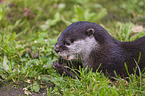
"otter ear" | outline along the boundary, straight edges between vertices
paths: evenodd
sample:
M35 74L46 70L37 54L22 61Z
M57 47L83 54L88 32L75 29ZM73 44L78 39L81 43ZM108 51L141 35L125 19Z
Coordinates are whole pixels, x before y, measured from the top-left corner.
M89 28L87 31L87 35L90 36L94 34L95 30L93 28Z

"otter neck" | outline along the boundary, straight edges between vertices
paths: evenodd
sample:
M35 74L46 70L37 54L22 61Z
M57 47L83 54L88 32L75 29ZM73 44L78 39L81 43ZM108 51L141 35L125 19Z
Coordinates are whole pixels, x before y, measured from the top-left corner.
M84 43L83 46L84 44L82 52L79 54L82 61L82 62L86 62L86 61L89 57L89 56L92 51L92 50L96 49L95 50L99 49L100 44L99 46L99 44L93 36L92 37L88 37L84 39Z

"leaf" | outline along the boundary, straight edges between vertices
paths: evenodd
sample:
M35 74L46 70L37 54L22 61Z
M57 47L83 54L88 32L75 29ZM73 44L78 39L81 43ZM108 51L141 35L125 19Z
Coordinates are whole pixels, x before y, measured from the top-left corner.
M83 14L84 16L83 12L83 8L82 10L81 7L77 5L75 5L73 11L74 9L74 11L77 15L76 16L78 20L83 20ZM74 19L76 18L72 18ZM75 20L73 20L73 21L74 21Z
M98 13L95 18L95 15L93 19L93 20L97 19L95 20L98 21L105 17L107 13L107 9L106 8L102 8L104 9L100 10L100 12L98 12Z
M4 17L5 13L4 9L0 7L0 19L1 21Z
M61 20L60 19L60 13L58 11L56 14L55 12L54 19L57 21Z
M32 80L28 79L24 82L31 83L31 81Z
M39 92L40 88L39 84L36 82L33 84L32 90L35 92Z
M24 92L24 94L28 95L32 94L27 88L23 88Z
M49 82L50 80L51 79L47 76L41 76L42 81L45 82Z
M26 61L27 61L27 58L21 58L20 61L23 61L21 62Z
M143 26L139 25L135 25L137 26L132 27L132 31L137 33L140 32L145 31L145 27L144 29Z
M9 62L9 60L8 60L6 55L4 55L3 64L3 66L5 70L9 70L10 69L8 64Z
M12 38L10 38L13 42L16 36L16 33L14 32L11 37Z

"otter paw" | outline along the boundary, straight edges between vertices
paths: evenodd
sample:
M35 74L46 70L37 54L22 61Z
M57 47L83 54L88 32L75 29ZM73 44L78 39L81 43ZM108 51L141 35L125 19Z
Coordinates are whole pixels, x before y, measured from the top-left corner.
M62 64L60 64L57 62L53 62L53 68L61 75L62 75L64 71L64 66L63 68Z
M53 68L55 69L61 66L60 65L58 62L57 62L53 62Z
M60 75L64 74L63 75L74 77L74 73L69 69L65 68L63 64L59 64L58 62L53 62L53 67Z

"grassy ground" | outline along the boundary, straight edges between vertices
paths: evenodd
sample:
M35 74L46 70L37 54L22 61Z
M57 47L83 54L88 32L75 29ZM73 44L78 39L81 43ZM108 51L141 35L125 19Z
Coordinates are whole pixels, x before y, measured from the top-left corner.
M68 0L21 0L0 0L0 95L12 96L21 95L36 95L40 96L45 95L65 95L67 96L74 95L78 96L83 95L88 96L92 95L95 96L108 95L106 96L113 95L117 96L120 95L145 95L145 74L142 73L140 77L132 73L128 78L128 81L120 77L116 78L116 81L112 81L107 77L104 76L103 73L93 73L90 71L87 75L85 70L81 70L81 75L80 79L74 79L69 77L65 77L59 76L56 72L52 67L52 62L56 60L57 56L53 49L55 43L59 35L67 26L73 22L84 20L94 22L101 25L114 37L119 40L124 41L131 41L143 36L144 36L145 32L145 5L145 0L139 0L141 1L133 0L119 0L121 1L107 0Z

